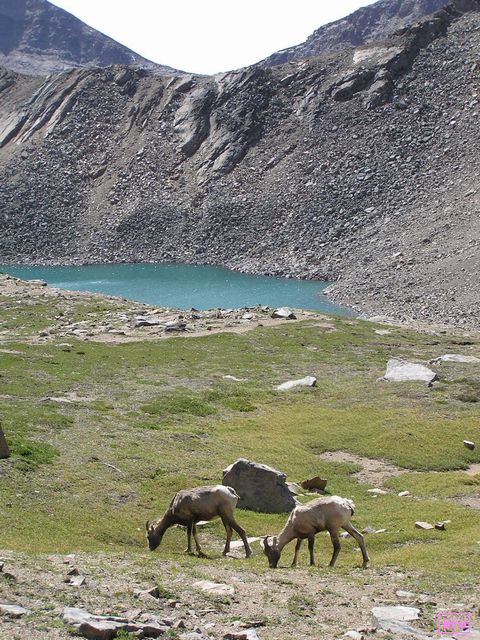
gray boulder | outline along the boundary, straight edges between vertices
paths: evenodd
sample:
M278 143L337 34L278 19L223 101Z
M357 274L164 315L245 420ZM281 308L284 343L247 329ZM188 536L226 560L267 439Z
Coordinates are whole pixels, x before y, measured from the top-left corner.
M388 360L386 372L383 379L389 381L423 381L430 384L437 378L437 374L426 366L419 364L391 358L393 359Z
M286 475L268 466L241 458L223 471L223 484L234 488L240 498L237 506L259 512L278 513L290 512L297 504L297 500L287 485L286 480Z
M9 447L4 435L2 428L1 421L0 424L0 459L2 459L10 457L10 452Z

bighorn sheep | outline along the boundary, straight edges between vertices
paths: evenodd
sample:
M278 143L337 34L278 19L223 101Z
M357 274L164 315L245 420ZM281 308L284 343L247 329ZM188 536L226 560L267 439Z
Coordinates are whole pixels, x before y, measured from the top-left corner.
M276 568L283 549L292 539L297 539L292 566L296 566L298 555L303 539L307 538L310 555L310 565L314 566L314 551L315 535L322 531L329 531L334 550L330 563L330 567L334 566L341 547L338 534L339 529L343 528L358 541L363 557L363 568L367 568L369 559L362 534L352 526L350 519L354 512L355 505L351 500L337 496L317 498L305 505L296 507L291 513L284 527L278 536L274 536L270 543L270 535L263 539L264 552L268 559L270 568Z
M186 526L188 543L186 553L192 553L191 542L192 532L199 557L205 557L201 550L197 535L196 524L202 520L210 520L218 516L222 521L227 534L223 556L230 552L230 545L233 529L239 534L243 542L247 559L252 554L244 529L235 521L234 512L239 497L232 487L217 485L199 487L177 492L166 511L161 519L152 525L147 521L146 526L149 549L153 551L159 546L166 530L176 524Z

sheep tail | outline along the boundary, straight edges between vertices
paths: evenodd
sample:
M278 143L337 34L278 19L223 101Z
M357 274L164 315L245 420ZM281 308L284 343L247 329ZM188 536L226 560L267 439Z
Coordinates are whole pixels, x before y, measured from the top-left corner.
M353 516L355 512L355 505L353 501L348 499L345 499L346 504L347 502L348 509L349 507L351 511L351 515Z

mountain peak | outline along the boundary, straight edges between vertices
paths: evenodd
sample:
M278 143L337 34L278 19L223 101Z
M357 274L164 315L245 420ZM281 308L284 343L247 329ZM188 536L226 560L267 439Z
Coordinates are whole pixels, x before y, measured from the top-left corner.
M169 75L178 75L183 73L169 67L157 64L142 57L133 51L84 23L71 14L45 0L0 0L0 65L15 71L29 75L45 75L74 68L103 67L115 64L129 65L150 70L157 73Z

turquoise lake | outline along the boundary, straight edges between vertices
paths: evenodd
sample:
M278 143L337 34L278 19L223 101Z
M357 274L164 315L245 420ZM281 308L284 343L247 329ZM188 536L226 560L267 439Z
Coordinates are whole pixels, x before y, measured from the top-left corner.
M111 264L76 266L0 266L0 270L23 279L44 279L49 285L65 289L105 293L155 305L188 309L193 307L202 310L210 308L237 308L259 304L273 306L285 306L322 311L343 315L353 315L350 310L331 303L321 294L328 282L248 275L219 267L178 264Z

